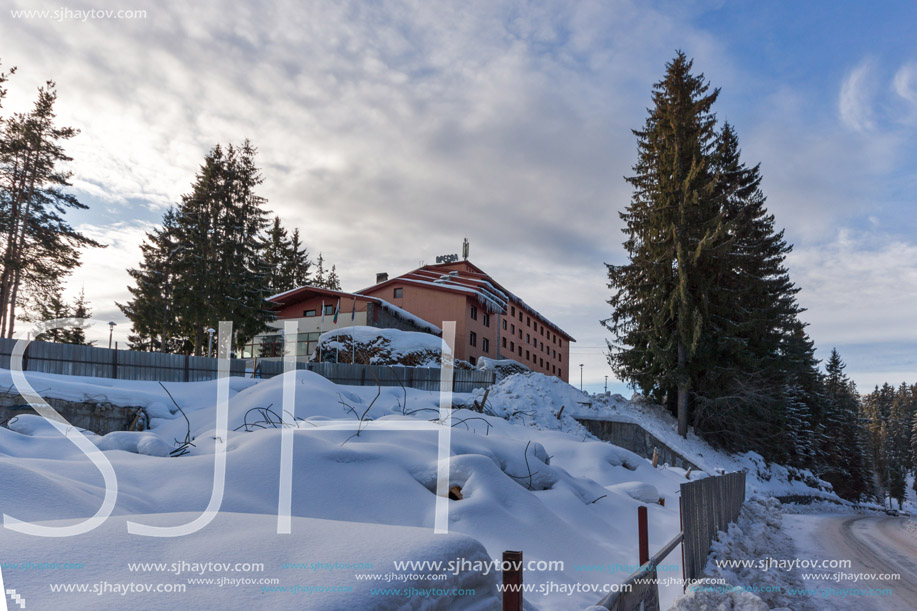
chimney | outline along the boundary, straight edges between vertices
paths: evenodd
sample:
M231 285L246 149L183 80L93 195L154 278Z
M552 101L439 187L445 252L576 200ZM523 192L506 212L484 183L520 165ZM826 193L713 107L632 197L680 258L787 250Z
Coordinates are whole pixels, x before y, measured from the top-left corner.
M379 284L387 281L388 279L388 273L383 272L381 273L377 273L376 276L376 284Z

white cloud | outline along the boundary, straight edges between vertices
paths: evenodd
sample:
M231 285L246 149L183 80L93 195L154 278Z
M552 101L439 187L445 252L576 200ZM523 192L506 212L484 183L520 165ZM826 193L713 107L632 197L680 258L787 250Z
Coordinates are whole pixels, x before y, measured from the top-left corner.
M802 288L798 301L809 310L803 318L811 324L811 335L820 347L842 344L857 344L887 342L917 342L917 327L914 323L914 305L917 301L917 244L877 232L856 232L842 229L831 242L797 248L788 258L792 278Z
M917 105L917 65L910 63L902 66L896 73L893 79L892 84L893 91L900 97L914 105Z
M858 131L864 131L871 130L875 127L873 113L873 108L875 89L875 81L873 75L875 64L871 59L865 59L849 72L842 83L838 104L841 121L849 128Z
M691 18L626 0L604 3L468 2L464 3L310 2L277 1L226 7L214 2L164 2L149 7L146 21L70 23L21 21L3 30L3 65L19 64L20 70L10 85L9 108L26 108L36 85L49 77L58 81L60 123L83 129L66 149L74 157L75 185L123 222L102 221L84 230L113 246L86 254L84 266L69 283L71 293L83 283L99 317L123 321L113 302L126 300L127 268L136 264L146 224L137 220L139 206L162 208L186 193L205 152L215 143L252 138L266 179L262 192L287 225L299 226L309 247L336 264L347 290L371 285L377 271L399 274L471 240L473 260L576 337L587 380L601 381L606 371L600 349L607 335L596 321L608 316L603 261L622 262L619 212L630 200L630 188L623 180L636 156L632 129L642 125L653 84L676 48L683 48L715 85L742 92L743 80L759 76L732 65L726 43L691 24ZM898 136L875 130L873 63L867 59L846 75L839 101L841 119L852 131L839 129L834 115L816 121L804 93L781 89L758 105L758 115L739 131L750 164L762 160L766 193L780 225L807 239L819 239L866 200L863 186L879 182L894 162ZM894 87L913 93L912 74L899 71ZM811 273L814 295L832 295L819 282L817 265ZM809 276L796 278L809 294ZM819 111L832 104L818 99ZM114 2L97 0L97 9Z

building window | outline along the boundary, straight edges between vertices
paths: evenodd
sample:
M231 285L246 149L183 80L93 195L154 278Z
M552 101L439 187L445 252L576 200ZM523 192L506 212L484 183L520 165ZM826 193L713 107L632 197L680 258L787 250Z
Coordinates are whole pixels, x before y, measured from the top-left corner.
M490 315L486 313L484 313L482 317L482 322L485 327L489 327L490 325Z
M516 313L515 308L514 306L511 306L511 316L515 316Z
M521 310L519 312L518 318L520 322L523 322L523 314Z
M507 348L507 341L506 337L503 337L502 340L502 346L503 348Z
M507 323L505 319L503 319L502 322L502 326L503 330L506 330L507 328Z
M522 340L523 338L523 333L521 327L518 332L519 339Z
M315 308L310 310L306 310L303 312L303 316L306 317L314 317L316 316L316 312Z
M324 314L327 315L333 315L334 313L334 306L332 305L325 305L324 308Z
M518 354L521 358L522 354L522 348L520 345L518 348Z
M482 338L482 348L483 352L488 353L489 353L489 339L487 338Z
M525 354L526 356L526 360L531 360L530 355L530 353L527 349Z
M394 298L402 298L403 296L403 288L394 288L393 295Z
M531 343L531 336L530 334L526 334L526 343L529 344Z
M472 346L476 346L477 344L477 338L476 333L472 331L471 333L470 331L470 345Z
M476 365L476 357L474 356L469 357L469 359L470 365Z
M471 306L471 310L470 315L471 319L476 320L477 320L477 309L475 306Z
M531 327L531 318L527 316L526 318L526 322L527 326Z
M539 358L539 362L541 367L544 367L544 360L543 358Z
M512 324L510 326L510 333L513 335L515 335L515 326L516 325Z

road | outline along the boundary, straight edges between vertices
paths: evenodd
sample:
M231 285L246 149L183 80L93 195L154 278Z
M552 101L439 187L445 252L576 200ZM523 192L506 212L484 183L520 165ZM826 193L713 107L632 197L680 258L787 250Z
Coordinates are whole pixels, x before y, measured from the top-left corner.
M917 536L903 526L909 518L871 515L812 514L812 515L784 515L783 530L796 542L798 559L807 560L850 559L851 568L834 568L814 569L814 573L844 573L839 579L812 576L804 581L807 589L816 589L819 595L812 601L824 609L854 609L858 611L914 611L917 607ZM892 596L850 595L853 590L862 592L870 589L891 589ZM901 579L856 579L854 575L862 573L887 575L899 574ZM810 573L810 569L802 569L799 574Z

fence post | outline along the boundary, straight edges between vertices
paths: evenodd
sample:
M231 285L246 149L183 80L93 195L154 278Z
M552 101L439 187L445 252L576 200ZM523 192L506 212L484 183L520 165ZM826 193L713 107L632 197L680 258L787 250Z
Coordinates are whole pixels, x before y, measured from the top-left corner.
M30 343L27 343L23 353L23 361L22 359L23 367L23 371L27 371L28 369L29 357L29 353L31 345L31 341L27 340Z
M522 551L503 551L503 582L504 586L503 597L503 611L523 611L522 574L522 565L523 555ZM515 586L511 589L505 587L510 585Z
M679 495L679 508L680 530L682 533L681 554L682 562L681 561L683 577L683 592L685 592L687 588L685 558L685 535L684 526L683 503L682 495Z
M638 509L638 526L639 548L639 565L642 566L649 562L648 530L647 519L647 510L646 506L642 505Z
M185 355L184 364L184 382L190 382L190 356L186 351Z
M112 377L117 380L118 376L118 344L119 343L115 342L115 348L112 354Z

